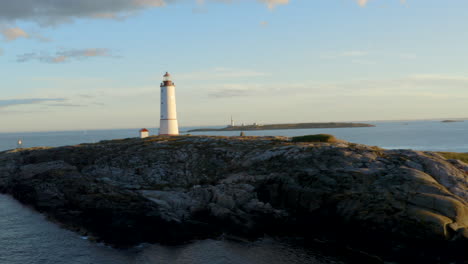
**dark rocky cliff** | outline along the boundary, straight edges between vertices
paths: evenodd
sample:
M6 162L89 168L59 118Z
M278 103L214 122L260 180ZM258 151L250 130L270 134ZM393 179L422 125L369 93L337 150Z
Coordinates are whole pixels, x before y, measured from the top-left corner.
M406 150L387 150L349 143L292 143L283 138L160 137L145 139L126 139L58 148L26 149L0 153L0 190L35 208L66 227L115 245L130 245L143 242L178 243L197 238L212 237L227 234L249 238L260 237L264 235L299 237L309 240L320 239L374 253L386 258L447 260L464 261L468 246L468 189L467 177L468 165L456 160L447 160L435 153Z

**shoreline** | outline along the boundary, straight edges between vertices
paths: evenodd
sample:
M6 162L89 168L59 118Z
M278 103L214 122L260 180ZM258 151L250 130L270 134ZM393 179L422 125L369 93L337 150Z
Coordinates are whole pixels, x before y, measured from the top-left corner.
M278 130L301 129L310 129L333 128L346 128L369 127L376 127L376 125L361 123L354 123L332 122L326 123L304 123L282 124L253 125L239 126L230 126L223 128L202 128L189 130L186 132L202 132L225 131L251 131L274 130Z

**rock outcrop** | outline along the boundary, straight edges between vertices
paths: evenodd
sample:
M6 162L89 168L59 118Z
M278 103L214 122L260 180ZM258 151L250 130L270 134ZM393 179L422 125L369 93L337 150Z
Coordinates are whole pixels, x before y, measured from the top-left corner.
M269 235L302 237L306 239L324 239L376 253L390 259L401 255L404 259L424 257L461 260L466 257L468 236L468 165L458 160L447 160L435 153L406 150L387 150L349 143L292 143L283 137L240 138L180 136L117 140L55 148L25 149L0 153L0 190L35 208L66 227L91 235L115 245L130 245L142 242L178 243L192 239L227 234L251 238Z

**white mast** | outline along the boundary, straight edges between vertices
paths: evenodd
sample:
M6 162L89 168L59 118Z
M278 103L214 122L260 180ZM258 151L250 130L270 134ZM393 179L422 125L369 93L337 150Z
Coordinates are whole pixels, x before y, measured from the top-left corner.
M177 119L176 106L175 90L175 86L171 79L171 75L167 72L164 76L163 83L161 83L161 117L160 122L159 135L168 135L172 136L175 135L179 135L178 123Z

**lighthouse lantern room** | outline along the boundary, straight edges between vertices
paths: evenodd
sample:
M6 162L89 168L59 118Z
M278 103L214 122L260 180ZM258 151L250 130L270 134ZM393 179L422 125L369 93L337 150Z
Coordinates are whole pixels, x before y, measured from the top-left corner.
M161 111L160 122L159 135L168 135L172 136L175 135L179 135L176 107L176 103L175 86L170 75L167 71L163 78L163 82L161 84Z

